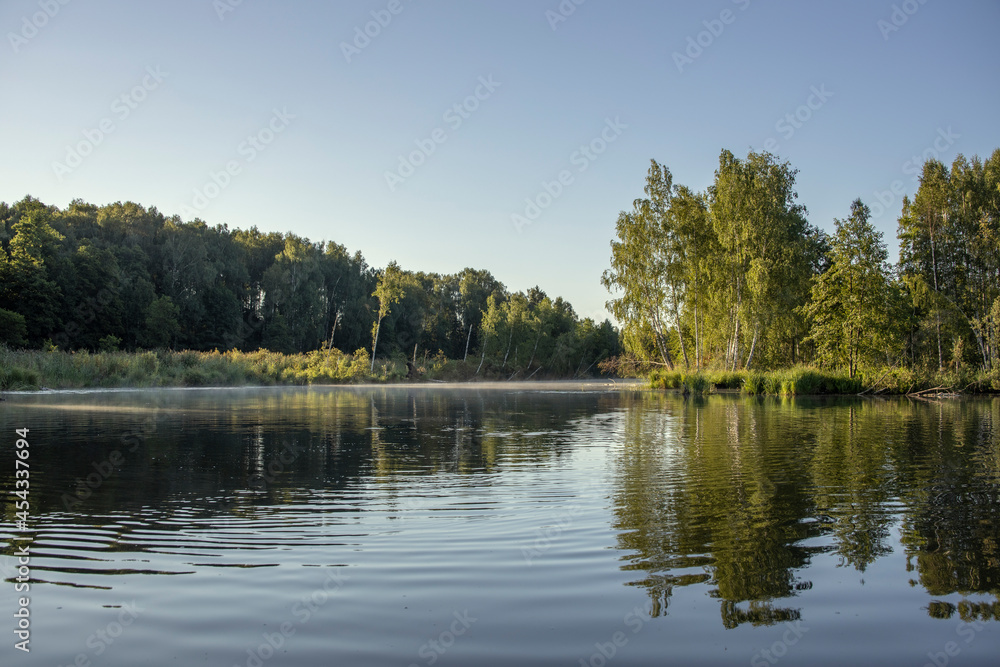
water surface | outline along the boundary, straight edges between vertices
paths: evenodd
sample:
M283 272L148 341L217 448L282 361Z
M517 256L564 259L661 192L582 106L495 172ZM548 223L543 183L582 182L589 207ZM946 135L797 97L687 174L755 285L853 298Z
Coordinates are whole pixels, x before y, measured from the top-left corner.
M15 533L15 497L7 494L1 531L3 664L68 665L82 658L95 665L518 665L881 664L993 665L1000 654L1000 400L765 399L722 395L696 399L603 385L395 387L106 392L11 395L0 406L0 478L6 491L15 487L15 428L30 428L30 531ZM31 654L13 650L17 536L31 536Z

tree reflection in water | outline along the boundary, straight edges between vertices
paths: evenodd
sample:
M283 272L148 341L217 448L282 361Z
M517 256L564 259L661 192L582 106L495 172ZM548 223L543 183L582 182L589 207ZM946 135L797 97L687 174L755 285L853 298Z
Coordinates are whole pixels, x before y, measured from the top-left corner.
M909 569L919 571L920 584L932 595L1000 595L1000 557L995 526L1000 525L1000 400L971 400L932 404L902 400L840 399L774 399L721 396L688 398L659 394L636 395L625 414L624 438L616 459L615 524L626 570L644 573L632 584L648 590L654 616L666 614L674 588L704 583L714 587L709 594L719 599L724 627L770 624L799 619L800 612L791 599L812 583L797 578L813 556L831 552L839 556L839 565L864 573L871 564L893 552L892 528L898 525ZM933 602L927 610L932 617L995 618L1000 603L964 600L959 604Z

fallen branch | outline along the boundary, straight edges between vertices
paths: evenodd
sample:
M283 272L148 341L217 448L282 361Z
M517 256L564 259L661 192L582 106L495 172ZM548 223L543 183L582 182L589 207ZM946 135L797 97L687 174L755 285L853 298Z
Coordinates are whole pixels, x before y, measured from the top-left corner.
M921 397L925 395L936 394L953 394L957 395L958 392L954 391L951 387L940 386L923 390L906 394L909 397Z
M859 393L858 396L863 395L879 387L879 383L887 376L890 371L895 370L893 366L893 368L887 369L880 378L867 389Z

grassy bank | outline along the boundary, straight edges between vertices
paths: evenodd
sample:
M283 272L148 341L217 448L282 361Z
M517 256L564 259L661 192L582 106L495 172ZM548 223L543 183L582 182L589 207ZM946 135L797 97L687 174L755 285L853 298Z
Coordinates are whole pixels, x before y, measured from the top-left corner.
M0 345L0 390L74 389L85 388L117 388L334 384L401 381L408 377L407 361L400 356L389 359L377 359L373 371L367 349L348 354L336 350L287 355L264 350L252 352L229 351L224 353L183 351L110 352L104 353L10 350ZM475 378L476 364L437 357L416 369L417 375L423 379L455 381Z
M650 376L650 387L662 389L679 389L688 393L705 393L717 390L737 390L750 395L806 395L845 394L902 395L938 387L965 393L1000 393L1000 370L990 373L969 371L933 373L897 368L874 369L862 372L851 379L847 373L825 371L804 365L771 371L705 371L691 372L656 370Z

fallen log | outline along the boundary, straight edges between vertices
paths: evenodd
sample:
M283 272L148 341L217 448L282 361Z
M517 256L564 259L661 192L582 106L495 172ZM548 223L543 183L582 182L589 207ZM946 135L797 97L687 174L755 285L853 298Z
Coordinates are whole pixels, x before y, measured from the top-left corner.
M938 395L944 394L956 396L960 394L951 387L939 386L936 387L905 394L909 397L920 397L933 394Z

